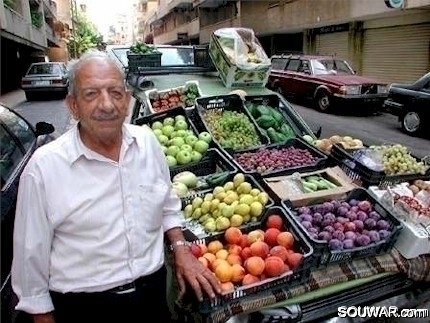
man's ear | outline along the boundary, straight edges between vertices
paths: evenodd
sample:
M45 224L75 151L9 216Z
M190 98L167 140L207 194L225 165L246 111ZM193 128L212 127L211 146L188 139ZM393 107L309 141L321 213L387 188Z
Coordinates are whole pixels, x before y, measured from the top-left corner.
M78 113L77 104L76 100L74 96L70 94L69 93L66 97L66 104L71 114L75 120L79 121L79 117Z

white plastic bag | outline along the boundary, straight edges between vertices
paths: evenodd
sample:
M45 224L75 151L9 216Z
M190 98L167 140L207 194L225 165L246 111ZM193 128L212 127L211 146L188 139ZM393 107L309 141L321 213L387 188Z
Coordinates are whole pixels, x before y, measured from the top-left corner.
M220 28L213 33L217 36L222 49L229 59L231 63L244 70L251 70L260 69L264 67L270 67L271 62L255 35L252 29L244 28Z

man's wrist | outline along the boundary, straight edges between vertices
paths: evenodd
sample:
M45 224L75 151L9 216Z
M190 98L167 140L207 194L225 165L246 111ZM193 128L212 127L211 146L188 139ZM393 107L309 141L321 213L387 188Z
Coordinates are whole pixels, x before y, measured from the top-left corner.
M175 241L169 245L169 250L171 251L175 251L179 249L185 249L189 250L190 248L190 243L188 241L182 240L177 240L179 241Z

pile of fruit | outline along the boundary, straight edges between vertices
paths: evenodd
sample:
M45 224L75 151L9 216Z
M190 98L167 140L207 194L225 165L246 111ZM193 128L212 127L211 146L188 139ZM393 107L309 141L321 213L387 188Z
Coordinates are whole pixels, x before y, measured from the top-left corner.
M238 227L251 221L255 222L261 217L269 200L268 194L252 186L252 184L246 181L244 174L239 173L233 176L232 181L225 182L223 186L217 186L210 192L201 197L196 197L184 208L183 212L185 218L191 218L200 222L203 226L206 232L222 231L232 227Z
M194 105L195 99L200 96L199 90L196 84L190 83L185 86L174 89L169 90L160 92L154 91L149 94L148 98L151 104L154 113L165 111L179 106L186 107L190 107Z
M409 194L402 195L396 194L394 196L394 200L395 206L400 206L404 209L409 213L416 213L418 220L423 219L422 216L426 217L430 217L430 181L428 182L421 180L414 180L413 182L407 185L408 192ZM396 192L395 187L392 192Z
M202 190L215 187L221 185L225 183L230 175L229 171L218 172L205 176L198 177L192 172L188 171L184 171L175 175L172 179L172 185L173 189L178 196L178 197L183 198L190 194L194 194Z
M305 140L327 154L330 154L333 144L339 144L345 149L359 149L364 147L363 142L359 139L353 138L350 136L346 136L334 135L328 138L319 139L315 139L308 135L304 135L303 138Z
M313 156L311 152L307 149L297 148L293 146L282 148L262 148L252 152L234 153L234 160L246 171L262 173L275 171L304 166L313 164L318 161L317 157Z
M297 209L296 219L307 232L312 239L319 240L327 242L330 250L343 250L366 246L388 239L391 234L391 226L390 222L378 213L370 201L364 200L351 199L348 201L343 201L335 200L312 206L304 206Z
M251 102L247 102L246 107L255 120L258 125L269 138L271 143L279 143L284 142L291 138L297 137L291 127L287 124L285 119L281 113L276 109L268 105L262 104L258 104Z
M199 162L208 149L212 139L210 134L206 132L202 132L197 135L190 128L184 115L178 115L174 117L167 117L162 120L153 122L151 128L161 145L166 157L169 167L173 167L179 165L185 165L194 162Z
M212 241L207 244L193 244L191 247L193 254L208 268L215 274L222 284L222 288L223 292L230 292L234 290L235 286L246 286L252 284L256 284L268 278L277 277L296 269L303 261L303 254L296 250L296 242L292 233L283 229L283 221L280 215L274 214L269 216L263 230L260 229L251 231L247 234L242 233L240 229L232 227L226 230L223 241L217 240Z
M310 193L323 190L332 189L337 187L336 185L322 176L318 175L309 175L311 176L306 176L301 178L301 183L303 187L304 192L309 193Z
M209 131L217 142L224 148L230 148L234 150L241 150L259 146L262 144L258 133L254 124L251 122L246 114L239 112L220 109L210 109L212 110L202 111L202 116L209 129Z

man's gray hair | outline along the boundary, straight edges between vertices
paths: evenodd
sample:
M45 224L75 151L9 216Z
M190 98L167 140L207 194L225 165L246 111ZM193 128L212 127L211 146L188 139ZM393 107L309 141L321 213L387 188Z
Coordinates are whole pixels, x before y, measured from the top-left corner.
M68 93L74 96L77 94L76 89L76 76L77 72L81 67L84 63L91 59L96 58L100 58L111 64L117 69L123 78L125 83L125 74L123 70L118 66L113 58L112 58L105 52L97 50L90 50L86 52L78 59L73 60L69 62L68 66L69 82Z

